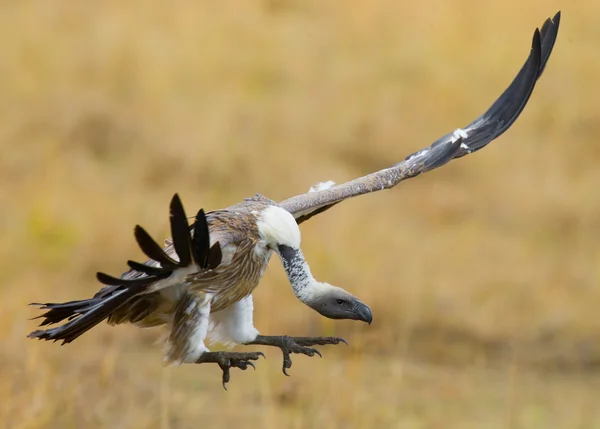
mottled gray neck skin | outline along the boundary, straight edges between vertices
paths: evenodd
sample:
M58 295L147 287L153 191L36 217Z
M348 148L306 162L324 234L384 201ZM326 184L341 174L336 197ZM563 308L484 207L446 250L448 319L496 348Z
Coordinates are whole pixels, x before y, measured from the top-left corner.
M338 287L329 284L316 281L313 276L306 262L300 249L284 245L278 245L277 250L296 296L305 304L322 315L331 319L341 319L360 320L371 324L372 318L372 312L368 306L346 291Z
M304 303L310 306L311 302L315 297L318 292L319 286L323 287L323 285L319 284L314 278L306 261L305 260L301 250L284 245L279 245L276 250L281 259L285 270L295 295Z

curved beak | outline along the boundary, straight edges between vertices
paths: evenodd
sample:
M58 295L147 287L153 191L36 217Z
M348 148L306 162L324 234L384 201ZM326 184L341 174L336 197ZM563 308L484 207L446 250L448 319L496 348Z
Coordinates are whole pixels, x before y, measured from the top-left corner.
M370 325L372 321L372 312L370 308L365 304L357 300L353 309L353 312L356 317L356 320L364 321Z

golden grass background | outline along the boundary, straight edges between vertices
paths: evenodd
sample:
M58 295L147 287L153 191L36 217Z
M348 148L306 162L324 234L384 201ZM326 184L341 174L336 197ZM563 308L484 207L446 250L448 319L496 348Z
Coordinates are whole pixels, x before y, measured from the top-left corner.
M308 0L131 2L53 1L49 2L5 1L0 14L0 95L0 260L0 428L9 428L535 428L590 428L599 427L600 303L600 168L599 26L600 4L596 1L430 1L350 0L345 2ZM486 149L387 191L351 200L302 225L304 251L317 277L351 290L374 308L373 326L325 320L296 301L276 258L256 294L256 325L265 334L344 335L351 346L323 349L324 359L295 357L290 379L281 374L280 352L270 349L255 371L233 371L229 392L222 391L216 365L162 368L160 349L153 345L160 331L102 325L67 347L27 340L36 312L25 305L32 301L60 301L87 297L97 289L94 272L121 273L127 259L142 259L131 232L137 222L157 237L168 235L168 200L178 191L188 211L223 208L257 192L278 200L305 191L318 180L341 182L390 165L483 112L510 82L527 56L533 29L562 8L563 20L554 54L524 113L512 129Z

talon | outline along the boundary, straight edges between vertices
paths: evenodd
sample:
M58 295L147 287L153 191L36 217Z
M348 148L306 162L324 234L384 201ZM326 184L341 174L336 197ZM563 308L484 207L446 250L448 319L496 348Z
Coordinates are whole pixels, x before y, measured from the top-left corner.
M230 380L230 374L229 367L225 367L222 367L223 372L222 379L222 385L225 391L227 391L227 384Z
M323 357L320 351L316 349L310 348L310 346L319 345L334 345L342 342L348 345L345 339L337 337L301 337L279 336L266 336L258 335L255 340L246 344L274 346L279 348L283 354L283 362L282 371L286 376L290 376L288 371L292 366L291 354L302 354L309 357L316 355Z
M209 363L207 362L217 363L222 371L222 386L227 392L227 385L231 378L230 373L230 368L238 368L245 371L249 366L256 370L255 366L250 360L257 360L262 355L264 358L264 354L260 352L252 353L222 352L204 352L196 362L197 363Z
M292 364L292 362L290 356L288 351L282 350L283 354L284 354L283 363L283 374L289 377L291 375L287 373L287 369L291 368Z

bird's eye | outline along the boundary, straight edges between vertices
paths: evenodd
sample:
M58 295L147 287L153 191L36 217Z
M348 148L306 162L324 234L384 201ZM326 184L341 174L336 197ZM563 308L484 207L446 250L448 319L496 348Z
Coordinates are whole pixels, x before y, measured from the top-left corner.
M336 303L339 305L345 304L343 303L346 302L342 299L336 299Z

